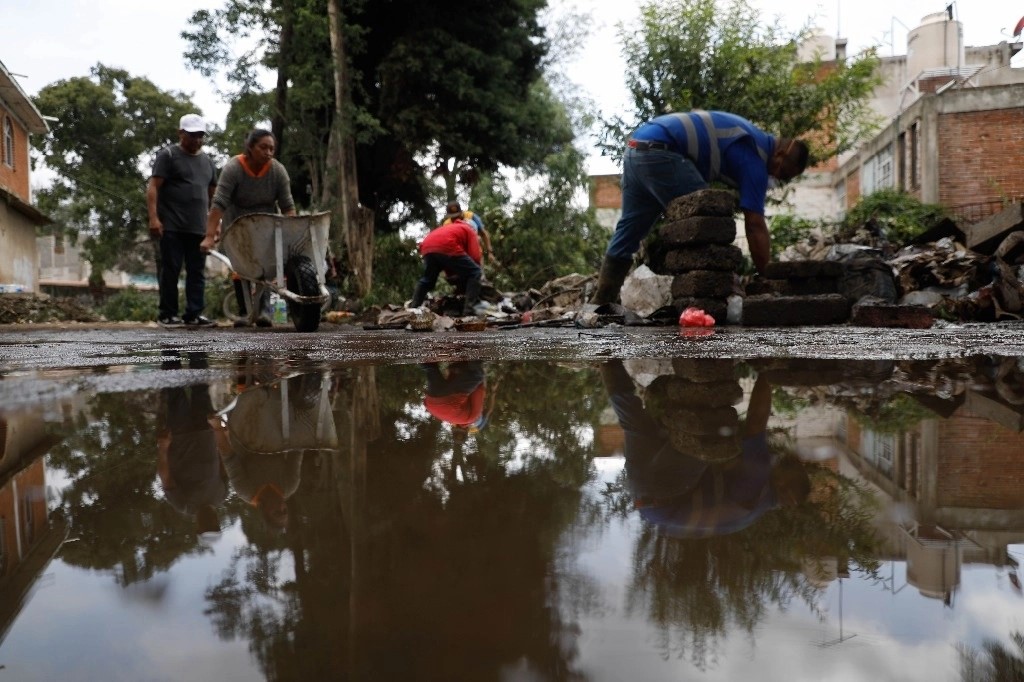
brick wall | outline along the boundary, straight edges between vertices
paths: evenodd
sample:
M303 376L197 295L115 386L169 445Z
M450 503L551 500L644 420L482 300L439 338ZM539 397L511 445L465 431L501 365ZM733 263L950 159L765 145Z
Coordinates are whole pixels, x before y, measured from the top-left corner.
M620 209L622 205L622 200L619 175L598 175L592 177L591 198L591 206L598 209Z
M0 103L0 158L0 184L26 202L30 202L29 165L27 133L15 117L8 112L1 101ZM9 117L12 124L14 133L14 156L12 169L5 155L5 150L3 134L4 122Z
M846 210L852 209L858 202L861 196L860 185L860 170L858 168L846 175Z
M1024 107L983 111L941 114L938 123L939 157L939 203L948 206L985 202L1024 196L1024 119Z
M975 508L1017 510L1021 505L1020 481L1024 480L1024 433L1017 433L983 418L975 417L967 413L959 413L953 418L939 422L937 465L937 487L938 503L943 506Z

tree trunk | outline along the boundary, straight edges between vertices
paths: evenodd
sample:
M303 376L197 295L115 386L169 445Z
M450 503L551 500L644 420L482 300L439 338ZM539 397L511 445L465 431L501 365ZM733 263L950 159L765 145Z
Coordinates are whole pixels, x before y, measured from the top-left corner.
M291 0L281 0L281 28L279 40L279 51L277 61L277 79L275 93L275 105L271 122L271 131L275 136L277 143L276 155L281 158L285 144L284 133L286 117L288 86L294 30L293 10Z
M337 174L336 183L325 183L325 195L327 185L333 184L336 188L335 218L341 227L349 268L355 278L356 295L361 298L369 292L372 281L374 234L374 218L373 211L359 204L357 170L355 156L355 144L351 127L351 90L344 44L339 0L328 0L329 27L334 71L335 101L334 121L330 135L329 168L333 168Z

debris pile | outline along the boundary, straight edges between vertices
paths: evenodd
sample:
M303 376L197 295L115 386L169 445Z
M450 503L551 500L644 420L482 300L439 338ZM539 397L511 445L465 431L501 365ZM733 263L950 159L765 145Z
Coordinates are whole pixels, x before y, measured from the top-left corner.
M870 223L854 233L854 243L836 243L818 232L802 243L788 248L779 260L791 262L838 262L843 268L838 289L852 303L851 322L855 324L917 328L927 326L929 316L954 321L990 321L1021 319L1024 314L1024 223L1022 205L1017 203L980 222L961 226L949 219L924 233L923 238L896 251ZM748 294L765 294L763 290L752 291L748 286Z
M18 294L0 294L0 324L50 323L55 322L95 322L103 320L101 316L71 298L56 298L43 294L16 293Z

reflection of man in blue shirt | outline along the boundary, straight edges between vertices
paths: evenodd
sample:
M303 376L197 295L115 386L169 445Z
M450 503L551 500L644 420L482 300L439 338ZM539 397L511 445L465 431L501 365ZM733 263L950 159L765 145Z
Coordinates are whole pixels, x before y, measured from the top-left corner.
M791 504L804 500L809 492L809 480L801 463L794 458L783 458L776 462L768 445L766 430L771 404L771 386L759 376L751 396L740 454L726 463L711 464L696 456L674 450L664 427L651 417L634 391L633 382L619 360L602 365L602 378L625 435L625 468L629 487L641 516L672 536L697 537L729 534L750 526L767 511L782 504Z

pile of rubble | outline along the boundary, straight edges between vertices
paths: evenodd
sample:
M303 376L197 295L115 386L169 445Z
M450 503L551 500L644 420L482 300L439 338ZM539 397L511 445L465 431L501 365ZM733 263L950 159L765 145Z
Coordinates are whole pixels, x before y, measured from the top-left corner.
M25 293L15 293L13 294L0 294L0 324L52 323L57 322L96 322L102 319L99 315L77 301L69 298L54 298L49 296Z

